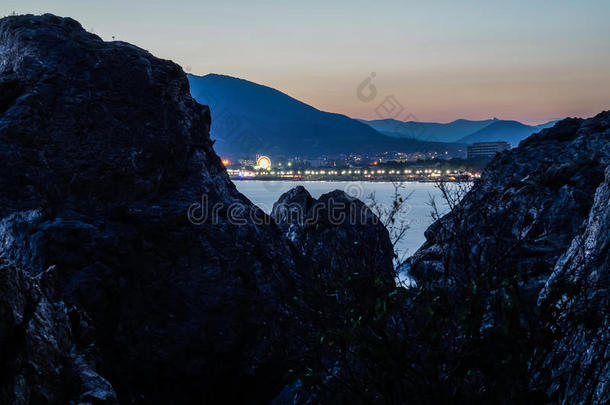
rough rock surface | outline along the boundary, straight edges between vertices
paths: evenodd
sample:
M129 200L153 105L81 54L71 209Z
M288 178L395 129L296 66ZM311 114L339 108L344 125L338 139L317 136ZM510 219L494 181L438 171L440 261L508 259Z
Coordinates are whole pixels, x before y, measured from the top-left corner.
M605 181L597 190L592 208L583 233L575 237L570 247L557 263L554 271L540 295L540 301L549 301L557 307L557 328L562 331L563 337L555 346L548 363L554 381L549 390L551 395L557 396L563 404L580 403L603 403L610 398L610 166L606 171Z
M24 404L67 403L74 401L94 403L116 403L116 395L110 383L94 371L95 364L90 364L91 360L96 358L89 345L92 332L86 320L77 310L56 299L51 288L42 288L47 278L52 276L52 269L36 278L32 278L16 268L0 257L0 359L2 366L0 377L0 399L2 403Z
M237 225L227 216L228 205L251 206L230 182L209 140L210 110L192 100L185 75L175 63L158 59L147 52L122 42L107 43L82 29L76 21L48 15L7 17L0 24L0 87L14 89L4 100L0 123L1 253L30 275L36 275L53 265L58 294L83 309L92 317L103 358L101 373L110 380L123 402L188 398L213 394L234 383L247 387L263 357L265 342L277 329L265 327L265 319L280 320L278 300L267 306L265 300L277 300L282 283L280 273L289 273L292 266L289 252L280 241L280 234L273 226ZM217 203L225 206L215 218L194 226L187 218L188 207L198 202L204 206Z
M522 141L518 148L499 154L487 167L481 178L455 207L426 231L426 242L405 265L423 291L431 291L439 301L448 300L454 314L448 318L458 326L452 330L442 330L449 348L456 340L465 343L458 355L468 358L469 343L478 341L472 352L480 357L469 365L472 388L501 393L529 393L522 399L568 403L606 403L608 399L609 362L608 337L608 201L607 178L610 161L610 112L603 112L590 119L567 119ZM508 402L519 399L506 397Z
M56 342L40 348L50 354L27 362L39 353L25 347L2 376L2 402L16 402L40 383L42 402L59 403L84 400L113 401L144 403L259 403L274 397L285 384L286 364L283 360L295 347L286 331L298 328L286 303L305 290L308 279L294 259L300 260L275 223L236 190L214 151L209 137L210 111L193 100L182 68L125 42L106 42L84 30L75 20L50 15L9 17L0 20L0 253L10 265L3 266L0 287L11 292L2 303L4 312L0 320L10 330L24 324L21 307L48 308L38 317L47 323L20 332L27 342L40 336L56 337ZM88 351L79 352L70 325L51 334L48 323L65 324L65 308L72 308L90 327ZM54 294L48 303L38 296L35 278L45 275ZM75 381L69 390L53 381ZM28 365L42 364L37 373L27 371ZM342 251L334 254L343 263Z

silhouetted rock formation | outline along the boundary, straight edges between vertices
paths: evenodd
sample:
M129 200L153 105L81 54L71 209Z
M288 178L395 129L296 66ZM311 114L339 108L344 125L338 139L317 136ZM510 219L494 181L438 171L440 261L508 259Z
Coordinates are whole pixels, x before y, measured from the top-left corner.
M298 186L282 195L274 205L271 215L283 231L293 250L297 269L305 279L298 298L289 307L296 324L290 335L293 345L290 356L297 359L291 367L297 375L274 400L273 404L308 403L350 403L352 398L344 396L345 386L338 387L335 380L365 377L369 371L365 362L355 353L373 349L365 337L370 337L369 325L380 321L382 304L380 300L396 289L393 265L394 252L387 229L376 216L362 201L348 196L345 192L338 190L322 195L316 201L302 186ZM309 380L309 384L304 384L304 380Z
M271 215L290 241L294 244L299 254L298 263L305 271L319 272L321 276L330 280L337 277L336 271L356 273L360 277L367 277L373 282L377 279L394 288L393 267L392 261L394 253L387 230L372 211L361 201L351 197L342 191L337 190L323 195L316 201L301 185L282 195L274 205ZM370 273L379 270L378 274Z

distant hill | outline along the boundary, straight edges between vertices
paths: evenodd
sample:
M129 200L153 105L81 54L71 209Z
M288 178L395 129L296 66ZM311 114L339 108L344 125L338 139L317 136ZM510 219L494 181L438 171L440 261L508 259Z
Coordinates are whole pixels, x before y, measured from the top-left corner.
M531 134L552 126L559 120L554 120L540 125L532 126L515 121L494 119L476 121L461 119L448 123L440 123L409 121L405 122L391 119L366 121L367 120L359 120L385 135L402 138L410 138L428 141L468 143L503 140L516 146L520 141Z
M361 120L360 121L370 126L378 131L390 136L440 142L455 142L462 138L475 132L489 125L498 119L493 119L478 121L459 119L449 123L441 123L410 121L404 122L392 119L387 119L383 120L373 120L369 121Z
M313 157L352 152L373 152L396 151L410 152L447 151L454 154L459 149L464 149L463 145L428 142L409 139L400 139L383 135L369 126L344 115L324 112L297 100L275 89L237 78L215 74L210 74L205 76L188 75L192 95L199 102L210 106L212 117L211 137L216 140L215 150L223 156L250 156L261 153L276 156L294 156Z
M552 127L558 122L560 121L560 119L556 119L542 124L536 125L536 128L540 130Z
M514 146L518 145L520 141L532 134L540 131L542 128L535 126L531 126L523 124L517 121L506 121L502 120L493 123L471 134L460 139L459 142L466 143L501 141L506 141Z

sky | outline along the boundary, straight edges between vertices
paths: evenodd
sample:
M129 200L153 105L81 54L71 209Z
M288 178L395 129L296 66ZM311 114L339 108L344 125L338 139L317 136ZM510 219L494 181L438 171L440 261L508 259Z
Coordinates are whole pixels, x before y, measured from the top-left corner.
M175 61L186 71L198 75L217 73L243 78L278 89L317 108L364 119L393 118L404 120L447 122L460 118L483 119L494 117L539 123L568 116L588 117L610 108L610 0L563 1L520 0L506 1L331 1L186 1L132 0L124 1L56 0L52 1L0 0L0 14L48 12L77 19L85 28L108 40L124 40L148 50L158 57Z

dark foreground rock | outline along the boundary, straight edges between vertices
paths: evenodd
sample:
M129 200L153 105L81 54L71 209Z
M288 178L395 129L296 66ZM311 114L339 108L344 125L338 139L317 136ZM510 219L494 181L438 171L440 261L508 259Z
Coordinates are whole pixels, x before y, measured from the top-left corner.
M407 263L406 269L417 281L420 293L417 298L427 304L441 321L433 323L435 336L442 336L441 340L423 351L445 350L453 353L440 362L440 385L468 398L491 398L501 392L506 402L606 403L608 399L609 362L608 339L608 262L606 214L607 208L607 185L604 181L604 172L610 163L610 111L589 119L567 119L522 141L518 148L499 154L488 166L480 179L450 213L432 225L426 232L426 242ZM451 194L450 184L446 189Z
M10 265L2 266L1 288L10 292L2 303L2 347L3 373L0 403L61 403L83 400L130 403L259 403L276 396L289 379L286 359L295 351L289 333L299 328L288 304L307 290L308 276L296 262L300 259L273 221L234 189L209 139L210 111L191 99L187 80L180 67L124 42L104 42L71 19L46 15L5 17L0 23L0 253ZM65 308L73 308L90 326L90 351L79 351ZM46 303L34 280L46 273L55 296ZM377 268L391 274L391 256ZM39 335L54 341L34 349ZM38 308L49 308L38 315Z
M349 403L373 401L379 394L369 383L370 364L367 358L367 352L376 350L379 345L386 345L387 341L374 335L378 326L386 327L390 313L385 304L388 295L396 293L393 266L394 251L386 228L378 217L362 202L338 190L323 195L315 200L301 185L282 195L274 205L271 214L289 242L300 274L310 281L304 284L298 300L292 303L290 308L298 327L293 330L291 338L299 350L293 350L294 361L290 363L295 375L274 400L273 405L297 403ZM385 367L380 362L374 367Z

